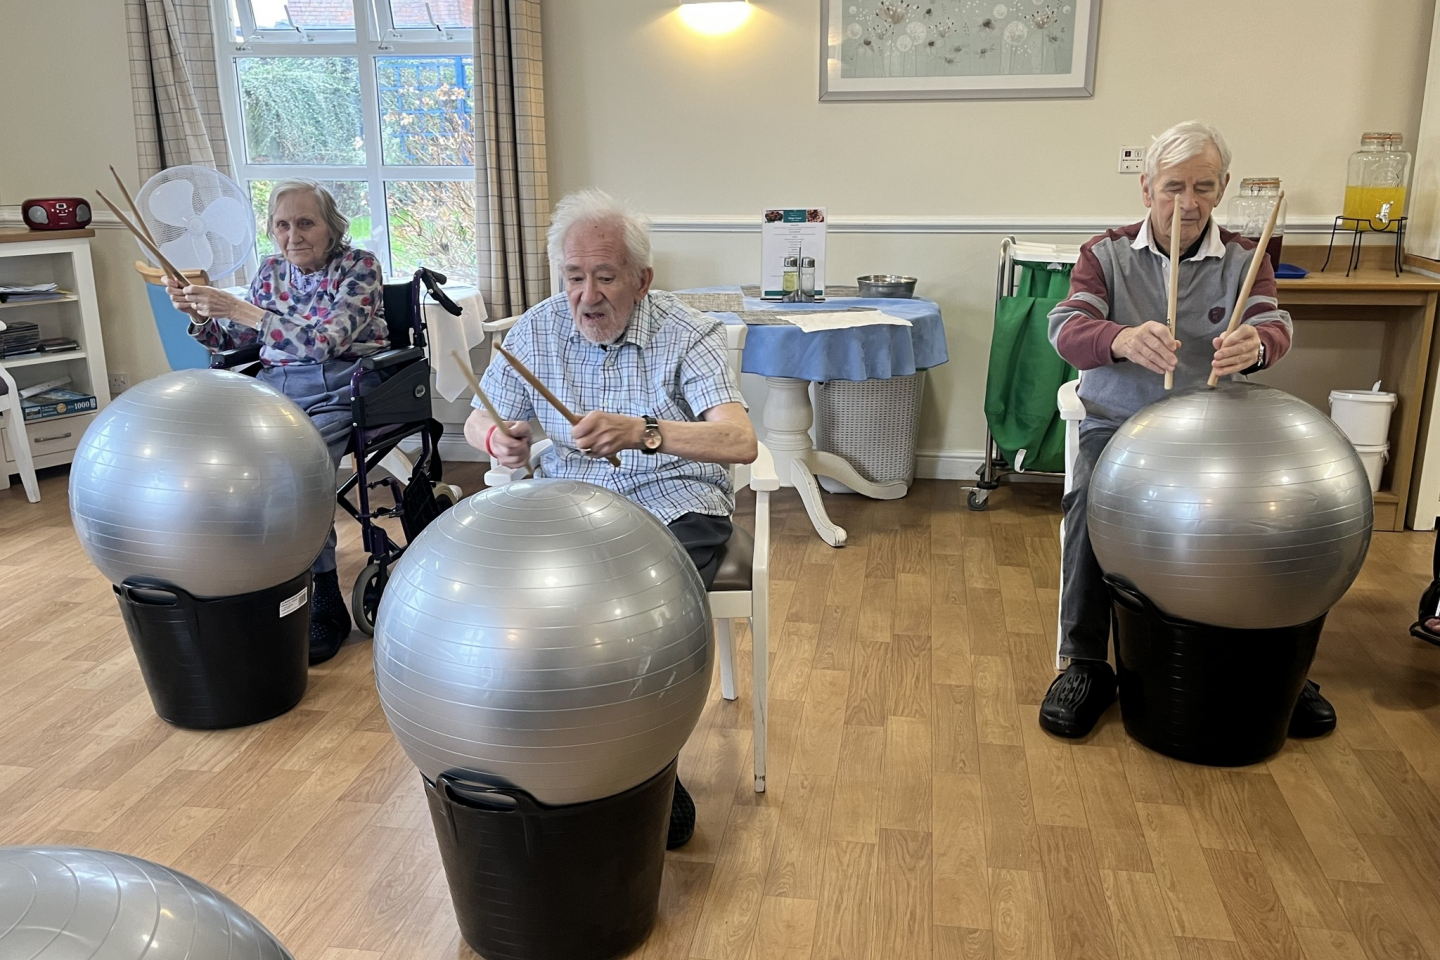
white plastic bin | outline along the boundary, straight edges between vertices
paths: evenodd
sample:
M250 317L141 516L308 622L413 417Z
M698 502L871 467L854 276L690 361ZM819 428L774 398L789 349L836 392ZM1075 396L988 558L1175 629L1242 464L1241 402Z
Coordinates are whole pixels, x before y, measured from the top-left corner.
M1331 418L1358 449L1363 446L1374 447L1387 443L1390 417L1397 402L1397 394L1387 392L1334 390L1330 394Z
M1388 460L1389 442L1376 445L1364 445L1356 444L1355 448L1366 469L1372 494L1379 491L1384 463Z

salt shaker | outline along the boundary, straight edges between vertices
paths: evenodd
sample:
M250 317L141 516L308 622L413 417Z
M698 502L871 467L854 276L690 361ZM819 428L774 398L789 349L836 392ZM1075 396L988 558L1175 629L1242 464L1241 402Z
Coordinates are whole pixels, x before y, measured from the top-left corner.
M800 260L799 273L799 281L800 299L806 302L814 302L816 298L815 276L816 272L814 258L803 256Z

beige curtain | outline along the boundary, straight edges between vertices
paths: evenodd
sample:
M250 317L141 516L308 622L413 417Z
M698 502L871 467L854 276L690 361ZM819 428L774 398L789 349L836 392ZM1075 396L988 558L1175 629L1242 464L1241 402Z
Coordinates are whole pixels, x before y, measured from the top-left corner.
M184 164L196 164L214 168L229 176L231 171L217 83L213 33L208 0L126 0L127 22L140 175L145 180L163 168Z
M546 166L540 0L475 0L475 113L477 118L476 179L476 215L480 289L490 317L502 318L518 314L549 296L550 278L545 246L550 209Z

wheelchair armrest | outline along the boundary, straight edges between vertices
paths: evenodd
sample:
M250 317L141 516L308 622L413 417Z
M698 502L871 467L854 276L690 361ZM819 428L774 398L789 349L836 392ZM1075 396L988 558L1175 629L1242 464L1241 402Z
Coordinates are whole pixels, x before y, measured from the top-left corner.
M363 358L361 362L362 369L369 370L387 369L404 365L423 358L425 352L417 346L394 350L389 350Z
M756 491L774 491L779 489L779 479L772 454L763 443L757 443L757 456L755 460L750 466L750 475L749 486Z
M261 348L259 344L253 344L230 350L212 352L209 365L211 369L228 370L251 363L259 361Z
M554 444L552 440L547 438L535 442L532 447L529 459L529 464L532 470L537 468L546 454L553 448Z
M1057 396L1057 404L1063 420L1072 421L1077 421L1085 419L1086 413L1083 401L1078 396L1078 379L1067 382L1060 387Z

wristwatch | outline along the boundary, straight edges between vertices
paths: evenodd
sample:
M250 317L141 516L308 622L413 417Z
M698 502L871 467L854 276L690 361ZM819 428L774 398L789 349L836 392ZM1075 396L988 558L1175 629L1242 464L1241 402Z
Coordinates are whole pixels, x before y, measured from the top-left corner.
M1257 371L1265 369L1266 363L1266 351L1264 342L1262 340L1259 345L1256 366Z
M652 456L658 452L663 440L659 427L659 423L656 417L646 414L643 418L645 422L641 443L641 453Z

